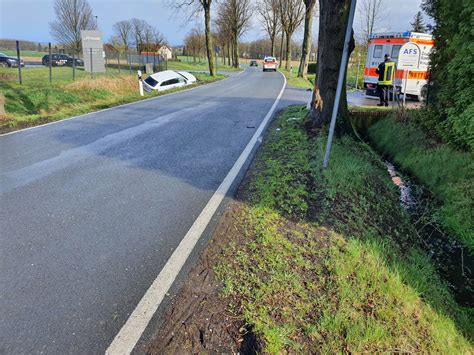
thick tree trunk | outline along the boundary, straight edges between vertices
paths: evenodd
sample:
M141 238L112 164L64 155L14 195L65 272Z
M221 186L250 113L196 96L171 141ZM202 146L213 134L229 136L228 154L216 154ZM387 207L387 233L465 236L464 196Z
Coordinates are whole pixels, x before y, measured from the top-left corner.
M338 80L339 69L342 57L346 29L351 0L319 0L320 6L320 18L318 48L318 62L315 86L313 92L313 100L309 114L314 126L319 127L330 122ZM342 91L338 114L338 125L347 127L348 118L347 97L345 85L344 84ZM352 38L349 55L354 48L354 39Z
M210 1L208 1L207 5L204 6L205 20L205 31L206 45L207 57L209 65L209 71L211 76L216 76L215 60L213 44L212 37L210 22Z
M286 70L290 70L292 58L292 53L291 42L292 34L290 33L286 33L286 59L285 68Z
M274 36L270 38L271 44L271 54L270 54L273 58L275 55L275 36Z
M305 1L306 6L305 19L304 34L302 50L302 55L301 59L298 73L298 77L301 77L306 79L307 75L309 59L310 54L311 50L312 32L313 15L314 9L316 2L315 0L311 1Z

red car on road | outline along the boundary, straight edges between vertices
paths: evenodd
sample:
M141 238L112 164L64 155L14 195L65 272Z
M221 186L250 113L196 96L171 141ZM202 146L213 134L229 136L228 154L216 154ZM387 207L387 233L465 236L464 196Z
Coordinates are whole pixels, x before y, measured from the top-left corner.
M277 71L278 67L278 63L275 57L266 57L263 62L263 70L264 72L268 70L270 70Z

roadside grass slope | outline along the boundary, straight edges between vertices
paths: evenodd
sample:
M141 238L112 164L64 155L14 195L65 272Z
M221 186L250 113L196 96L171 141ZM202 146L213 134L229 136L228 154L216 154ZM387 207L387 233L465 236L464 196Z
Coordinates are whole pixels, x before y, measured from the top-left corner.
M240 237L225 247L214 269L223 286L222 296L232 300L229 306L231 314L240 314L258 340L263 352L273 353L344 352L406 352L473 353L473 311L460 307L436 272L429 258L412 241L416 233L406 213L399 204L398 193L377 156L365 146L348 137L335 139L330 167L323 171L321 165L325 142L324 134L307 132L304 126L305 110L299 106L287 110L274 122L250 172L243 192L241 213L233 219Z
M474 156L472 152L458 150L452 147L429 138L421 129L409 124L398 122L390 116L374 124L368 131L368 136L378 150L392 158L400 167L416 178L424 185L429 188L435 197L441 202L435 217L439 223L445 227L449 234L461 241L474 254Z
M10 77L5 80L0 81L0 93L4 95L6 116L0 118L0 133L45 123L118 105L182 90L183 88L174 89L163 92L152 92L143 97L139 96L137 78L133 75L100 75L93 79L84 78L73 81L70 76L62 76L62 80L56 80L49 84L47 68L42 68L41 76L36 69L28 69L24 71L24 85L20 84ZM205 73L194 73L199 82L193 86L200 85L222 79L224 75L219 75L214 78ZM11 75L11 69L0 69L0 75ZM67 71L71 68L60 68Z

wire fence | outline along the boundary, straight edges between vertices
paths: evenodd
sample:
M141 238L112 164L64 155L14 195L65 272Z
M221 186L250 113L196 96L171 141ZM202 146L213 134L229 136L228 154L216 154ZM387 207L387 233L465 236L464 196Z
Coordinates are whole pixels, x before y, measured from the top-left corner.
M66 82L86 78L92 78L101 76L134 75L140 70L149 74L168 69L168 59L156 52L144 52L138 53L135 49L119 50L105 45L103 50L91 48L75 49L44 43L31 44L33 42L12 41L0 41L0 80L16 82L24 84L48 81L52 83Z

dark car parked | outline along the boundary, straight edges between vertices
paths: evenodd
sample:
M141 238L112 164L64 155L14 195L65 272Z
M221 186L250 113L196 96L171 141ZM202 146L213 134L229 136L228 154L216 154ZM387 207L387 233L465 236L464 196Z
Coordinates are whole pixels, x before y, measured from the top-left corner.
M250 62L250 66L253 66L258 67L258 62L255 60L251 60Z
M20 65L22 68L25 65L22 59L20 57L20 63L18 62L18 58L8 56L3 53L0 53L0 67L17 67Z
M55 53L56 54L51 54L51 62L52 66L72 66L73 64L73 57L65 54L61 54ZM49 66L50 60L50 55L45 55L42 59L42 64L46 66ZM84 63L82 59L78 58L74 58L75 65L78 66L84 66Z

